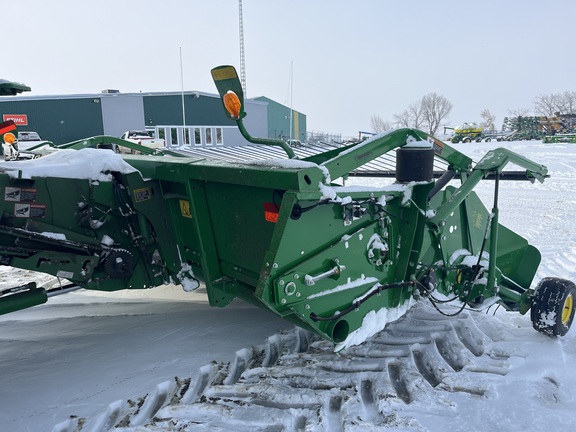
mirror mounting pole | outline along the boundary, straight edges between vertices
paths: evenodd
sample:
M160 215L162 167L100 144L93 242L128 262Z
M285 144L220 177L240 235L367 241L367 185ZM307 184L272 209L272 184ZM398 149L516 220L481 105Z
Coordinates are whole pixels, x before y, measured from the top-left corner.
M230 119L235 120L240 132L245 139L251 143L272 146L277 146L282 148L290 159L295 159L296 156L292 148L285 141L277 139L261 138L252 137L246 129L242 120L246 115L244 108L244 99L242 87L236 71L234 67L226 65L213 68L211 72L213 79L221 98L226 116Z
M238 126L239 130L244 138L248 141L255 144L259 144L273 146L278 146L282 148L290 159L295 159L296 156L293 150L289 145L289 144L282 140L269 139L252 137L246 129L243 123L242 119L237 119L236 122Z

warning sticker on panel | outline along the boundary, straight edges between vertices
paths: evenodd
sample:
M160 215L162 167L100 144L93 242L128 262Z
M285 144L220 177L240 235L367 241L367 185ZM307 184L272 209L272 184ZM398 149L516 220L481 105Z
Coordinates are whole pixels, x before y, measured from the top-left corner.
M46 212L46 205L36 204L16 203L14 209L14 214L16 217L29 218L45 218Z
M5 187L4 200L7 201L20 201L21 192L21 188L7 187Z
M24 202L35 202L37 197L37 189L30 188L5 187L4 199L5 201Z
M136 202L140 202L145 201L151 199L151 192L150 188L141 188L133 191L134 197Z
M181 213L183 217L190 218L192 218L191 210L190 209L190 205L189 201L185 200L179 200Z
M72 272L62 270L58 270L57 275L57 277L68 279L72 279L74 277L74 273Z

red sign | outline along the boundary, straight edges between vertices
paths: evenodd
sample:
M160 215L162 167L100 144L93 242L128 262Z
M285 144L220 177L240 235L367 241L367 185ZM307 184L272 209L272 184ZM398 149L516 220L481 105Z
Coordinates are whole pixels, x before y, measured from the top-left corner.
M3 121L13 120L17 127L18 126L27 126L28 124L27 115L25 114L4 114L3 117Z

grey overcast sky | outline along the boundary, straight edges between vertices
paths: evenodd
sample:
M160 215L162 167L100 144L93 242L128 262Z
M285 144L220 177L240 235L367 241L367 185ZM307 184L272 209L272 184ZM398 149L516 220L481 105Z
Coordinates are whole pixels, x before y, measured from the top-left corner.
M480 120L480 112L487 107L495 116L498 127L511 109L531 108L537 95L576 90L576 0L438 0L434 1L416 0L243 0L244 33L247 89L248 97L266 96L306 114L308 131L338 133L348 137L370 129L370 119L375 114L388 121L427 93L436 92L452 102L451 125ZM0 77L26 84L32 88L30 95L97 93L106 88L118 89L123 92L181 91L180 52L182 48L184 90L217 93L209 73L211 68L223 64L239 65L238 0L18 0L10 3L11 16L5 16L1 40L6 56ZM291 63L293 67L293 86L290 92Z

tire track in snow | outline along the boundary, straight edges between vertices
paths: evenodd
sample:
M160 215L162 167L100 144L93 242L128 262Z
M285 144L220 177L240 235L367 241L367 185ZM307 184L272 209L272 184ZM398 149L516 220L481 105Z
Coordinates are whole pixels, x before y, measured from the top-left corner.
M421 302L405 316L363 344L335 354L331 344L299 329L270 337L265 345L239 350L231 363L213 363L200 368L196 378L180 378L160 384L149 394L136 401L116 402L98 417L87 419L71 419L54 427L53 432L131 430L138 426L160 431L184 430L193 426L195 430L295 431L320 429L334 431L361 428L362 424L390 427L402 426L406 430L419 430L418 422L409 415L399 414L404 406L417 410L429 405L431 399L450 398L450 394L463 393L475 397L485 397L490 385L509 372L508 358L524 354L508 346L510 333L491 324L485 316L467 312L452 318L443 316ZM434 408L441 415L449 415L441 405ZM473 379L476 374L482 374L483 380Z

